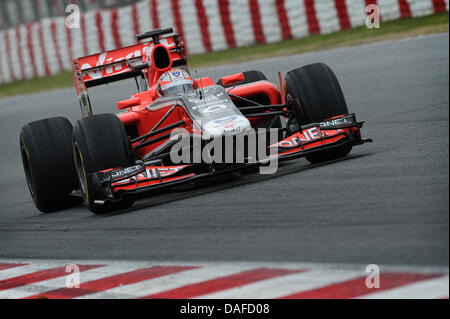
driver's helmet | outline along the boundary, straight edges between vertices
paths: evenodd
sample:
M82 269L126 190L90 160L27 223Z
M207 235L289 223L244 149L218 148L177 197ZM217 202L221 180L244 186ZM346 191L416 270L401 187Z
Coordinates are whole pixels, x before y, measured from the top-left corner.
M189 73L183 70L179 69L171 69L163 74L158 81L157 88L159 96L172 96L180 94L184 94L193 90L193 84L194 82Z

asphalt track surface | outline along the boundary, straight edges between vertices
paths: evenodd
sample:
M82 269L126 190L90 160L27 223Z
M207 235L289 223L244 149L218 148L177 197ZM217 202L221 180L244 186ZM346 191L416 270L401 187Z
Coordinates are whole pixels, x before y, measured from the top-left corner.
M321 165L311 165L304 158L283 163L275 175L247 175L237 179L213 183L194 189L162 194L140 201L130 210L98 217L82 206L51 214L42 214L35 209L27 189L19 153L19 133L21 126L30 121L53 116L67 116L73 123L80 114L74 88L0 99L0 258L82 259L224 261L310 262L421 265L449 265L449 34L443 34L256 61L199 70L199 75L210 74L215 81L223 75L244 70L259 69L275 82L279 70L284 73L293 68L315 62L325 62L334 69L340 81L351 112L355 112L359 120L366 120L363 136L374 138L374 143L356 147L347 159ZM115 84L92 90L91 99L95 112L115 112L115 101L126 98L132 92L132 86Z

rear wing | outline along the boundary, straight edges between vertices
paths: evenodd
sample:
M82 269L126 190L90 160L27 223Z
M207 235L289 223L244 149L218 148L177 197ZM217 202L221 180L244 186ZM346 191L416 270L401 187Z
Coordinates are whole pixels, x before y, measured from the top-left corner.
M187 64L183 42L178 34L164 37L160 39L158 36L162 34L172 33L172 29L156 30L142 34L136 36L139 40L152 37L151 41L139 43L129 46L74 59L73 61L74 79L75 85L83 116L93 115L88 94L87 88L105 84L129 78L137 77L142 73L142 69L133 67L142 63L142 58L152 51L155 42L160 43L167 47L171 55L174 66L181 66Z

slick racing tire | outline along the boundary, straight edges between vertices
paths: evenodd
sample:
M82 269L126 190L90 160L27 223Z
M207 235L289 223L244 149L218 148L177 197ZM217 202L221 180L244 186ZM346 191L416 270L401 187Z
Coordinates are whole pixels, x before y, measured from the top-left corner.
M74 190L79 188L72 152L72 125L65 117L55 117L31 122L22 127L20 134L20 148L23 166L28 187L32 198L37 209L44 213L57 211L74 205L77 200L76 197L69 196ZM79 200L77 204L82 204Z
M85 117L77 121L73 131L73 155L78 178L86 206L95 214L100 214L126 208L131 207L134 202L133 198L125 198L120 201L112 203L98 204L94 200L104 200L105 196L93 181L90 174L110 168L131 166L133 163L132 153L129 145L128 138L123 125L119 118L113 114L99 114L94 116Z
M295 115L295 118L299 126L311 123L319 123L326 119L340 115L348 114L348 110L346 102L339 83L334 73L330 67L323 63L315 63L292 70L287 73L285 78L286 82L286 101L292 104L292 110ZM326 150L310 154L305 157L310 163L318 163L346 156L352 149L351 143L331 150Z
M266 77L262 72L254 70L250 70L252 71L247 71L243 72L244 78L244 80L235 84L236 86L238 85L242 85L251 83L268 79ZM225 88L232 87L233 85L234 84L222 85L222 80L220 79L217 83L217 85L221 85Z

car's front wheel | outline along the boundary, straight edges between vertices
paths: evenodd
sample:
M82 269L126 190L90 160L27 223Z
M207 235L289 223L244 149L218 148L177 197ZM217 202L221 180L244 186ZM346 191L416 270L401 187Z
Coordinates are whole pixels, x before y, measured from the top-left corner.
M318 123L322 121L336 116L348 114L348 110L346 102L339 83L334 73L330 67L322 62L308 65L289 71L286 75L286 100L291 103L297 125L303 125L311 123ZM350 153L352 147L350 143L331 150L325 150L313 153L305 158L312 163L318 163L345 156Z
M123 125L119 118L113 114L99 114L80 119L76 124L73 131L73 153L77 174L86 206L94 213L99 214L129 207L135 202L130 198L125 198L120 201L113 204L109 203L102 204L98 202L104 200L104 196L97 186L92 180L90 174L103 170L111 168L132 166L133 162L127 135Z

